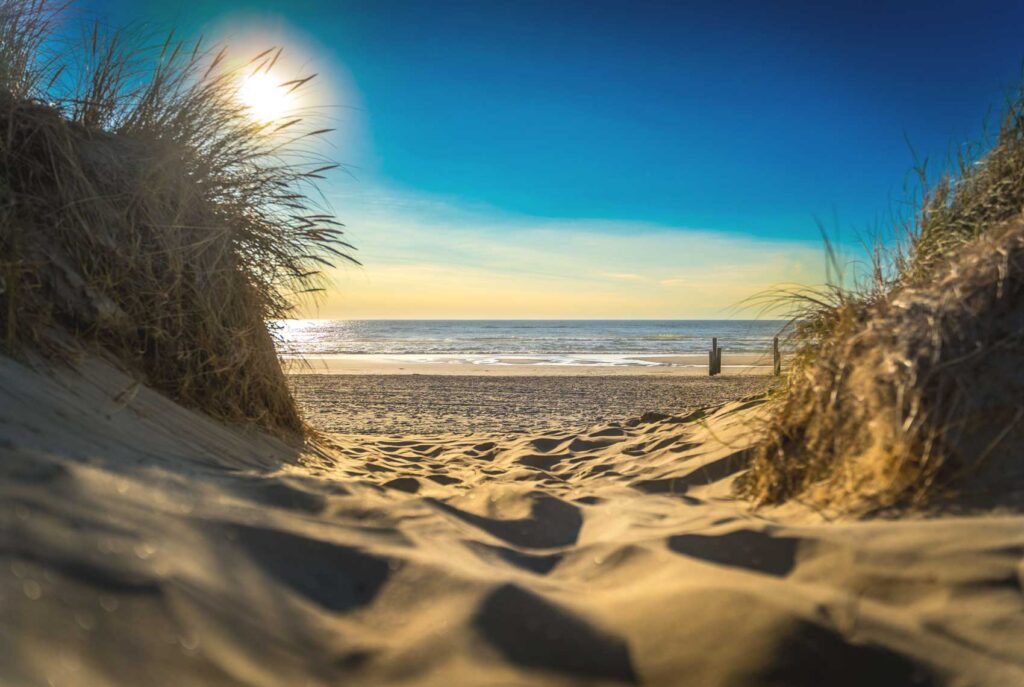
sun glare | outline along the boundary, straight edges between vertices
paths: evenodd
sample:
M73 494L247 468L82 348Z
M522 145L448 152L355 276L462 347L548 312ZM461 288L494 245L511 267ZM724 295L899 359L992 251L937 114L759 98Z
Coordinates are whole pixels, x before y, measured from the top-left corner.
M274 76L266 71L258 71L244 77L239 87L238 96L241 102L248 110L252 118L261 123L269 123L280 119L294 109L294 94Z

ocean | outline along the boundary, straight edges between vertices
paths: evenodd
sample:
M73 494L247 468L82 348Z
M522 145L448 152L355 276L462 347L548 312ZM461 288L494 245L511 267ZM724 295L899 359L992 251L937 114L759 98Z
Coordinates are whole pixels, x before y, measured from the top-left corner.
M705 353L710 347L712 337L718 337L720 345L728 352L762 353L770 349L772 337L778 334L786 323L774 320L287 320L278 322L279 351L286 356L335 356L368 355L419 361L439 361L487 364L656 365L658 357Z

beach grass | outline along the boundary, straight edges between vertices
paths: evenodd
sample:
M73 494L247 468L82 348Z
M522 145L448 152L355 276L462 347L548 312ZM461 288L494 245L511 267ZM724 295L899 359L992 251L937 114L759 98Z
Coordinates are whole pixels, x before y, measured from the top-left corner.
M55 48L54 30L63 8L41 0L0 0L0 330L3 348L14 355L28 351L67 355L84 346L99 347L175 400L221 419L249 422L282 433L302 432L303 426L280 367L267 321L288 317L297 296L320 289L322 269L336 260L355 261L337 220L321 200L317 185L334 165L317 154L315 140L327 133L300 116L269 123L254 120L236 95L243 75L271 70L281 53L273 48L238 66L230 66L226 48L167 39L155 47L129 32L90 27L80 46ZM289 89L308 88L310 78L295 78L282 85Z
M926 191L916 218L900 241L875 248L871 273L852 287L836 283L820 289L791 289L766 296L793 311L795 355L786 382L774 397L765 440L753 453L749 472L739 481L740 492L762 504L797 499L840 510L871 510L896 504L920 506L953 494L970 491L992 476L993 465L1004 474L1020 441L1019 360L1024 348L1024 222L1024 90L1006 111L995 145L978 160L966 152L954 161L950 171ZM829 258L836 270L842 267L830 247Z

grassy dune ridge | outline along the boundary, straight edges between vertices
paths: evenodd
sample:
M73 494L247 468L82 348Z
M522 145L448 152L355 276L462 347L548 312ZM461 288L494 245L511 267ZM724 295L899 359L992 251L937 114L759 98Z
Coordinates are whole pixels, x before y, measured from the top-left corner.
M799 308L795 362L785 385L774 399L767 440L754 451L750 470L740 484L740 492L764 504L797 498L823 507L861 511L897 504L921 505L952 495L1007 493L1020 488L1024 475L1013 459L1024 438L1021 429L1022 355L1024 348L1024 91L1008 109L993 147L977 161L961 156L953 170L928 191L903 244L876 254L872 279L852 290L839 287L785 294Z
M221 419L247 421L281 433L302 432L302 422L286 385L266 322L288 316L296 295L318 289L321 269L336 258L352 260L335 216L319 202L316 184L333 165L316 154L311 142L323 134L299 117L267 124L255 121L236 97L241 76L272 69L280 52L270 49L240 67L231 67L225 50L167 40L151 50L127 33L91 28L83 46L54 52L54 26L63 19L58 7L42 0L0 0L0 340L9 353L31 350L67 355L84 345L99 345L158 389L182 403ZM287 89L305 88L309 78L287 82Z

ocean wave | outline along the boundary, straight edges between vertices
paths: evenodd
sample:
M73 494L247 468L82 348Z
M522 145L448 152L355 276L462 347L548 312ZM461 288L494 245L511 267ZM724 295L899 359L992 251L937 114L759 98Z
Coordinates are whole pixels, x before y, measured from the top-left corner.
M771 337L778 332L781 323L768 321L674 321L670 322L612 321L507 322L501 321L285 321L278 323L279 350L285 354L403 355L407 354L485 356L525 355L574 358L598 355L628 356L704 354L715 336L724 350L738 352L761 352L770 348Z

